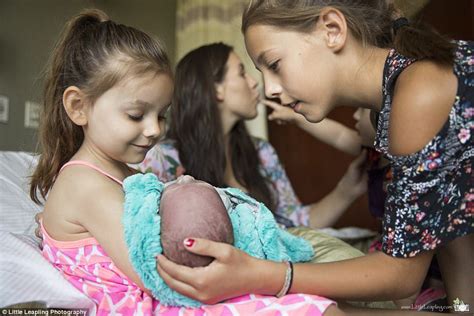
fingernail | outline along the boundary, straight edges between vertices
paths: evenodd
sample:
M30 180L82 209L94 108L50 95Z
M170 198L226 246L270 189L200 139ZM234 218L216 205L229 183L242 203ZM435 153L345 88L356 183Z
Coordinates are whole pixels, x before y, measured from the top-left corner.
M191 247L192 247L195 242L195 240L191 238L187 238L186 240L185 238L184 244L185 246L190 248Z

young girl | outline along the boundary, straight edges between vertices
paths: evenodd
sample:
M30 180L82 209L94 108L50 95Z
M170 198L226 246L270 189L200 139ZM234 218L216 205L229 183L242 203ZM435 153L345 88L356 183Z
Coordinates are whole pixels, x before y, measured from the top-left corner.
M43 254L74 286L96 302L98 315L148 315L154 313L161 315L203 315L221 315L232 309L238 315L244 315L250 310L257 315L278 313L281 309L289 308L295 316L308 311L318 314L341 315L331 300L309 295L295 295L279 298L263 298L249 295L238 299L234 303L205 306L199 309L184 309L161 306L158 301L153 299L132 267L124 239L122 221L124 194L121 186L124 179L134 173L126 164L141 162L150 148L156 143L164 128L164 115L172 100L173 83L168 59L160 44L141 31L112 21L101 11L91 10L78 15L69 22L52 56L46 83L40 133L42 154L32 179L30 195L34 201L39 202L38 192L46 200L41 225L43 236Z
M434 252L438 258L450 303L457 298L467 304L474 304L474 272L474 240L472 162L474 154L472 133L474 110L472 106L474 95L473 44L468 42L450 42L428 29L418 29L403 18L392 20L396 10L384 1L281 1L262 0L251 2L243 17L243 30L248 51L256 66L263 74L267 98L277 98L310 121L319 122L338 104L349 104L379 112L376 147L392 160L393 184L389 186L384 219L383 251L363 257L335 263L295 265L291 291L321 294L336 298L357 299L394 299L407 297L418 291ZM159 271L171 287L194 297L210 301L248 291L264 293L276 293L282 285L268 275L285 274L285 266L255 260L228 246L199 239L188 249L196 253L213 256L218 259L205 269L188 269L174 265L159 256ZM218 289L206 287L209 281L226 278L225 285ZM247 271L244 278L235 278L241 269Z

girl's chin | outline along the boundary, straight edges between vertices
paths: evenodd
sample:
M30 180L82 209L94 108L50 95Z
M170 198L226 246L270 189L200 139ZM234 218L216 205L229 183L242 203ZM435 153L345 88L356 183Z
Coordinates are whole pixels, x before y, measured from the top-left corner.
M321 106L313 105L308 104L298 103L294 109L295 112L300 114L304 116L306 120L313 123L317 123L321 122L324 118L326 118L329 113L326 112Z
M245 116L244 118L243 116L243 120L251 120L255 119L258 115L258 111L256 109L255 112Z
M321 115L321 113L302 112L300 112L294 111L296 112L303 115L307 121L311 122L312 123L318 123L322 121L325 117L325 116Z

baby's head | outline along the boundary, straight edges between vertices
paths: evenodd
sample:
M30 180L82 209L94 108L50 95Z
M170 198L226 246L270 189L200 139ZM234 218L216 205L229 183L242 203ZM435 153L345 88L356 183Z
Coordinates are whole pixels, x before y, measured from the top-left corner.
M205 266L212 262L213 258L196 255L186 250L183 243L186 238L191 237L203 238L219 242L224 242L232 245L234 240L232 225L226 209L219 195L213 186L205 182L196 180L189 176L183 176L174 183L166 187L163 191L160 204L161 226L161 239L163 250L163 254L169 259L179 264L192 267Z

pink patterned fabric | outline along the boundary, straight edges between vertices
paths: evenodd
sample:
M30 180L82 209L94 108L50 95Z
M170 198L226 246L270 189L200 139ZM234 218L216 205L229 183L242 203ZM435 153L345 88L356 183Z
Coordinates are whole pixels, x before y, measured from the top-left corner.
M199 308L169 307L163 306L155 299L143 291L118 269L99 244L96 239L91 238L75 241L58 241L51 238L41 224L43 239L43 256L55 266L72 285L89 297L97 304L97 315L152 315L175 316L208 316L217 315L221 316L246 315L309 315L313 316L322 315L327 308L335 302L325 298L311 295L293 294L278 298L272 296L246 295L215 305L206 305Z

